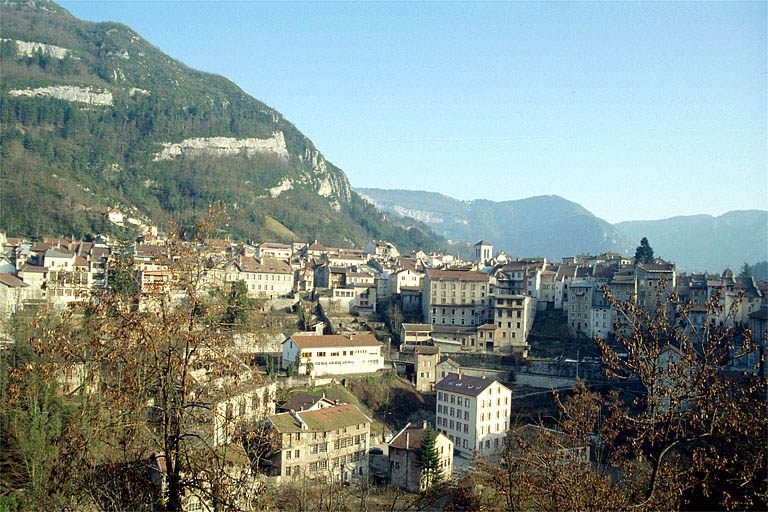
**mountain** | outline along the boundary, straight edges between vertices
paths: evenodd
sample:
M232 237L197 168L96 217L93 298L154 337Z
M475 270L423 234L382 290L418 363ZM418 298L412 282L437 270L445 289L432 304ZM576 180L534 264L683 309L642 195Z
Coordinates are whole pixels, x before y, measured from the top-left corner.
M755 264L768 258L768 211L756 210L730 211L718 217L707 215L682 216L653 221L629 221L614 225L632 240L638 240L643 236L647 237L656 255L677 262L681 269L689 271L706 271L718 273L729 267L737 273L744 262Z
M170 221L188 222L206 211L213 202L223 204L231 218L225 232L235 238L280 241L318 239L327 245L362 246L369 238L386 239L406 250L417 247L436 250L443 242L423 224L386 217L352 190L344 172L327 161L311 141L277 111L251 97L227 79L192 69L164 54L126 26L116 23L94 23L82 21L51 1L1 1L2 15L0 106L0 229L13 236L71 235L79 236L118 229L106 221L105 212L116 206L134 221L166 227Z
M636 244L607 222L596 217L580 205L557 196L542 196L513 201L497 202L485 200L462 201L436 193L417 191L358 188L357 192L384 211L418 219L449 239L473 243L480 239L485 239L494 245L497 250L503 250L508 254L527 257L545 257L555 260L584 253L597 253L607 251L629 254Z

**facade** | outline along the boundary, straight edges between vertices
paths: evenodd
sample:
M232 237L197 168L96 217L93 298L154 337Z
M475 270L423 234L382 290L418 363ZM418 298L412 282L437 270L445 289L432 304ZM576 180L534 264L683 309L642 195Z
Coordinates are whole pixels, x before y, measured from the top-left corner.
M455 448L464 456L471 457L477 453L483 455L493 454L503 449L509 425L511 410L511 390L497 381L479 377L473 377L459 374L450 374L436 384L437 397L436 408L436 429L444 433L455 444Z
M415 386L418 391L432 391L436 381L436 368L440 358L440 352L439 347L426 345L418 345L414 347L415 371L414 380L415 378Z
M475 262L483 266L486 262L490 262L493 258L493 245L492 245L484 240L481 240L474 245L475 255Z
M400 253L394 244L384 241L372 240L367 243L363 250L364 257L367 259L387 260L399 257Z
M582 280L572 283L570 287L570 297L568 303L568 322L569 332L574 335L590 336L589 322L594 288L593 282Z
M425 422L420 426L416 426L409 423L392 439L388 446L390 463L390 483L414 493L428 490L426 480L422 478L421 469L417 463L419 450L428 427ZM449 438L440 432L436 432L435 447L440 459L439 464L443 481L450 480L452 472L454 444Z
M10 318L13 314L22 309L26 298L26 289L30 287L13 274L5 273L0 273L0 319ZM0 333L3 329L3 325L0 323Z
M432 329L430 324L401 323L400 338L402 344L415 344L427 342L431 339L431 335Z
M255 258L241 255L226 264L223 270L223 282L228 283L241 280L245 282L250 297L269 298L275 298L289 295L293 292L294 284L294 271L287 262L273 258Z
M376 372L384 367L384 363L381 345L373 335L293 335L283 342L282 368L287 369L288 365L293 365L298 374L315 376L328 375L344 375Z
M488 314L489 276L484 273L473 271L439 270L429 269L425 275L422 300L424 317L426 322L434 326L463 326L472 327L483 324Z
M267 464L266 471L272 476L296 478L305 478L330 477L345 482L364 477L367 472L371 419L352 404L343 404L310 411L298 412L294 411L273 415L267 419L268 425L275 435L275 444L273 454Z

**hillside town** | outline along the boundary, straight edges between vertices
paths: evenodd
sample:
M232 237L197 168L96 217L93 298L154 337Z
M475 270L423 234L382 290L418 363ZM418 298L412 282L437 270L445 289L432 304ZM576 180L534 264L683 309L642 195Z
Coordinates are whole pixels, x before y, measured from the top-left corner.
M581 379L606 385L595 338L611 343L626 325L614 301L627 301L649 312L674 293L680 302L690 304L691 329L710 324L762 333L768 331L768 284L727 270L719 274L679 274L674 263L657 258L645 263L616 253L576 255L555 263L544 258L511 258L483 239L474 245L474 261L462 261L447 254L416 252L404 256L388 241L372 240L362 248L332 248L319 243L232 243L223 239L206 240L197 294L225 293L239 285L266 322L278 322L270 328L246 328L228 334L229 345L238 362L216 372L203 353L196 355L190 372L194 390L188 406L195 411L193 432L209 446L241 452L243 462L234 471L261 485L286 485L299 479L322 479L347 485L369 480L420 496L438 483L466 478L480 461L499 459L523 436L543 426L519 422L527 413L514 405L515 396L571 388ZM88 241L53 238L32 241L0 235L0 331L6 350L14 344L12 320L23 312L68 311L113 287L117 260L129 261L137 288L135 310L155 309L154 299L163 292L182 305L186 295L178 293L173 243L158 235L145 235L126 245L100 235ZM324 396L321 389L386 374L407 383L416 395L428 397L428 409L397 415L410 421L392 421L392 410L405 405L388 403L389 411L371 411L361 402ZM100 377L85 374L105 371L81 364L61 368L57 380L60 394L95 393ZM765 378L765 337L757 336L754 350L730 357L727 370ZM213 505L205 494L191 492L182 497L185 510L207 510ZM152 454L155 493L163 493L165 453ZM534 336L554 322L563 330L555 357L545 336ZM590 461L589 446L570 446L582 461ZM423 461L425 443L434 454L434 467ZM677 348L669 344L664 353L665 362L675 358ZM721 307L714 311L708 306L714 298Z

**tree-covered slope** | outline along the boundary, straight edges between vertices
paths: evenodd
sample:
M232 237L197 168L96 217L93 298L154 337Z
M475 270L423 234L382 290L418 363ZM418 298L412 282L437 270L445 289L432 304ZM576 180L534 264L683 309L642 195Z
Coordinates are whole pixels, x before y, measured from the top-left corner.
M361 245L369 238L386 238L407 249L417 245L435 249L440 242L424 225L394 223L359 198L351 189L344 173L325 159L309 140L277 111L251 97L225 78L193 70L159 51L129 28L117 23L92 23L79 20L52 2L3 2L2 7L0 110L0 156L3 162L0 177L0 229L11 235L41 236L45 234L81 235L112 230L103 213L115 205L130 216L163 227L171 220L186 221L198 215L214 202L221 202L232 217L227 230L237 238L275 240L320 238L325 244Z
M383 210L414 218L424 222L437 232L450 239L473 243L482 238L493 244L497 250L502 249L509 254L528 257L541 256L556 260L566 256L607 251L626 253L632 248L631 242L612 226L577 204L557 196L542 196L513 201L497 202L485 200L462 201L435 193L416 191L360 188L356 190Z

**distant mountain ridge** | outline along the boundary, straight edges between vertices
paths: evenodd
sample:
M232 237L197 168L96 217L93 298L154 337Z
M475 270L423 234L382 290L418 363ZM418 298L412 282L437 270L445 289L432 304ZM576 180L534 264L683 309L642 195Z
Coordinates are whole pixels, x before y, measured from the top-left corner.
M768 211L758 210L736 210L716 217L709 215L679 216L666 219L650 221L626 221L614 225L632 239L644 236L648 238L656 254L680 263L684 268L697 271L722 272L726 267L738 272L744 262L752 264L768 259Z
M500 202L485 200L462 201L433 192L356 188L357 192L385 211L416 218L430 226L435 232L453 240L473 243L482 238L493 244L497 250L503 249L507 254L528 257L545 257L554 260L583 253L616 252L627 255L637 244L607 222L596 217L580 205L555 195L534 197L520 200Z
M444 243L424 225L412 220L386 218L354 193L344 172L329 162L306 136L274 109L253 98L225 78L195 70L167 56L122 23L93 23L80 20L52 1L0 1L2 16L0 103L0 229L11 236L84 235L117 230L106 219L105 212L116 205L126 215L163 228L173 221L187 222L205 213L212 203L223 204L231 218L222 235L242 239L278 241L319 240L328 245L361 247L370 239L388 239L406 250L423 247L434 251Z
M653 221L630 221L611 225L577 204L557 196L540 196L515 201L497 202L484 200L462 201L437 193L418 191L357 188L357 192L383 210L419 219L447 238L470 243L485 239L494 245L496 250L502 249L509 254L525 257L544 256L553 260L582 253L616 252L631 256L642 237L647 237L656 255L675 262L681 271L696 272L721 272L726 268L738 270L745 261L752 264L768 259L768 212L760 210L732 211L718 217L707 215L685 216Z

